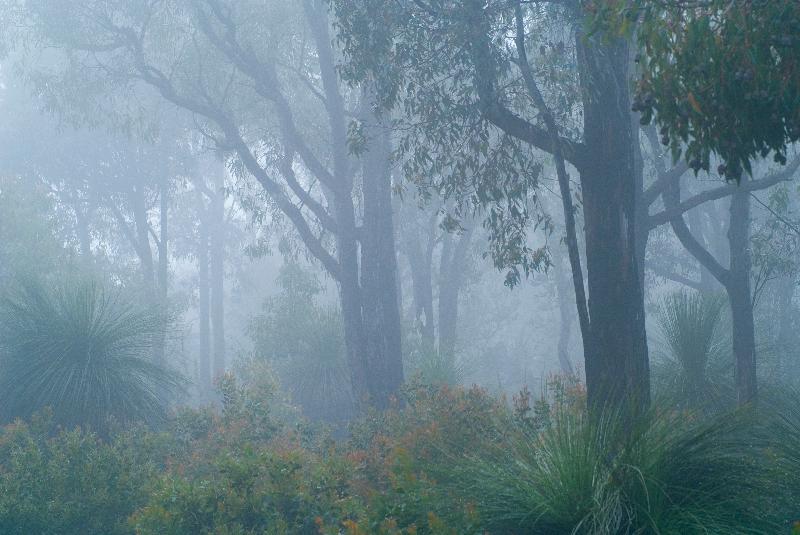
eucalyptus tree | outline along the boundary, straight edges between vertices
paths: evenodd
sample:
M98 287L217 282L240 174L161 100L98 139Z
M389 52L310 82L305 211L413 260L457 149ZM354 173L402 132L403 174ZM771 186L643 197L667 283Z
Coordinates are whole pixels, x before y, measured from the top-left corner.
M410 178L423 181L429 169L445 178L430 185L459 198L468 211L478 205L486 209L485 223L496 245L490 248L498 265L511 268L511 283L519 277L519 269L537 268L546 262L546 255L527 246L525 230L530 221L546 224L536 214L530 198L540 166L531 152L550 154L554 159L564 211L566 239L583 342L589 402L594 407L629 403L640 408L649 402L649 370L642 287L638 271L635 230L636 192L641 186L641 170L637 160L638 130L632 117L629 87L631 43L613 33L586 33L586 6L579 2L524 2L516 0L428 0L409 2L362 0L336 0L339 33L348 54L346 71L352 80L375 80L384 107L400 111L407 134L399 145L404 154L414 155L404 167ZM568 168L577 170L586 230L587 298L574 218L575 206Z
M135 129L158 123L157 108L138 105L152 96L191 115L198 132L231 158L228 163L234 175L253 175L268 195L271 213L289 222L309 252L338 283L351 379L360 400L366 397L383 406L402 381L399 315L396 296L394 244L390 202L389 134L372 115L369 88L350 89L340 83L336 70L336 51L329 35L329 12L318 1L270 2L220 0L180 0L146 1L99 0L85 1L30 0L5 3L5 9L16 13L14 37L28 53L21 61L37 91L55 108L70 116L88 117ZM361 142L347 148L349 122L356 122ZM39 59L45 49L49 55L44 65Z
M641 112L644 124L654 120L659 126L664 144L669 146L675 158L681 157L696 171L703 169L707 171L715 154L721 160L717 169L719 174L738 181L752 170L752 161L772 154L774 162L787 164L787 148L800 139L800 71L796 59L800 51L800 4L791 0L731 2L727 0L680 1L624 0L596 4L596 19L601 24L637 29L639 72L634 107Z

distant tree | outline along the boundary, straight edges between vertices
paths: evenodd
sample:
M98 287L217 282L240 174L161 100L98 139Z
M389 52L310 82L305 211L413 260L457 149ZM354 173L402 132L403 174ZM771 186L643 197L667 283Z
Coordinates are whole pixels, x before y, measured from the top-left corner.
M254 176L269 199L262 210L287 224L312 256L339 285L344 331L352 382L359 397L385 407L403 380L399 316L397 304L388 132L370 112L374 98L366 88L350 89L340 82L336 70L336 49L331 42L329 17L324 5L313 0L286 3L220 0L151 2L114 0L74 1L31 0L24 3L4 2L1 9L17 14L11 38L31 52L19 62L47 105L77 122L103 123L136 132L157 126L164 103L191 116L197 131L215 148L232 156L227 163L236 177ZM348 149L348 122L355 119L363 142ZM38 53L44 46L56 56L43 61Z

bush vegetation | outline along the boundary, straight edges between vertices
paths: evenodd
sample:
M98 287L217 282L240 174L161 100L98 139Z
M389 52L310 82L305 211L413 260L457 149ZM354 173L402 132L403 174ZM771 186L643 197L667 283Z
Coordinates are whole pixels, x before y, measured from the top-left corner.
M56 429L46 410L28 423L13 423L0 430L0 529L3 533L300 534L665 533L781 533L797 518L800 486L796 481L800 447L800 415L794 398L785 394L760 413L751 410L710 417L673 407L656 409L631 424L609 413L597 420L586 415L584 390L577 381L555 378L541 397L524 391L508 403L477 387L436 387L419 382L408 386L402 403L385 412L366 415L352 424L348 440L336 441L315 425L306 422L280 399L273 376L260 363L243 382L227 375L219 383L222 407L180 410L160 432L142 427L113 431L104 440L85 430Z

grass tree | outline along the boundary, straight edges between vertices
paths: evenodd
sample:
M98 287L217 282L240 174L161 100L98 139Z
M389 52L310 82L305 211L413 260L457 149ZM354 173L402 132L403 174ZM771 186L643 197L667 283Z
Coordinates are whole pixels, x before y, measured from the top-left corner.
M156 423L164 417L168 398L180 385L179 375L151 361L153 343L164 332L165 322L162 314L123 297L119 290L110 290L97 281L81 277L60 279L56 282L29 280L20 283L17 288L0 299L0 415L6 422L15 418L26 418L45 407L51 407L55 422L64 426L87 426L101 432L106 429L110 420Z
M658 312L658 324L663 344L663 358L655 369L658 379L657 384L661 385L667 393L676 397L680 404L693 408L722 399L724 392L722 377L726 363L725 359L726 347L723 326L723 311L724 301L720 295L710 295L697 292L681 291L668 296L661 302Z

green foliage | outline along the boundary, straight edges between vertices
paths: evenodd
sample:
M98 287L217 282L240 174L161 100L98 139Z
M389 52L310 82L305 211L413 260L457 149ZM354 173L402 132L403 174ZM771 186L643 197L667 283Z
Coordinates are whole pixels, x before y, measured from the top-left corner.
M53 437L54 428L48 413L40 413L28 424L16 423L0 430L0 532L8 535L53 534L119 535L132 533L126 518L147 501L149 481L163 468L158 459L163 457L162 438L136 429L116 435L112 442L103 442L95 435L81 430L63 431Z
M725 301L721 295L709 295L697 292L681 291L666 297L659 306L658 321L664 351L654 367L655 383L665 391L660 394L670 396L677 405L697 409L703 407L719 407L730 400L730 378L724 375L730 371L730 342L725 335L723 320Z
M263 312L252 321L249 331L254 343L256 357L267 361L276 370L281 384L288 389L294 402L300 405L308 417L330 421L340 421L352 413L352 398L343 335L342 318L337 308L318 304L318 300L324 289L315 276L295 264L287 264L282 268L277 282L281 289L280 293L265 303Z
M630 424L611 411L596 419L587 415L583 388L572 380L552 379L545 395L533 403L529 392L515 398L513 407L479 389L409 386L404 405L365 416L353 426L350 441L338 444L282 416L273 380L265 373L242 382L228 375L221 383L222 410L185 409L173 420L168 433L155 434L144 429L115 433L107 442L83 431L56 431L45 417L35 417L30 425L17 423L0 430L0 529L4 533L220 534L307 533L360 535L526 533L675 533L777 533L797 517L800 486L795 478L800 448L800 419L796 394L774 396L756 413L744 412L707 418L687 412L655 410Z
M110 419L126 422L139 420L154 424L165 417L166 397L179 386L179 379L174 373L149 360L154 338L164 332L164 318L152 310L141 307L123 298L119 291L108 291L98 282L79 277L71 277L52 282L31 279L23 281L0 300L0 413L5 421L27 417L46 406L52 407L55 422L64 426L86 425L97 431L106 431Z
M458 356L452 353L442 353L436 349L431 347L422 340L409 337L403 343L405 356L404 367L408 376L417 376L417 380L422 384L432 386L454 386L462 383L465 376L465 368Z
M470 219L479 212L488 236L491 256L498 268L507 270L507 284L517 284L523 274L548 266L549 259L545 247L538 247L528 239L531 228L552 231L552 221L540 206L536 192L543 164L531 156L530 147L495 127L483 116L487 106L478 96L481 86L493 83L486 77L497 76L497 93L491 97L533 125L539 125L538 113L527 98L507 40L513 31L513 4L502 0L485 3L445 0L418 2L397 2L390 0L336 0L331 2L336 15L337 35L345 56L342 73L348 82L373 84L383 109L390 110L399 134L396 151L404 176L419 189L424 198L436 194L453 201L453 216ZM530 54L549 105L565 133L574 134L575 107L578 94L577 74L565 43L551 25L564 21L561 9L545 9L531 17ZM475 44L484 38L491 44L491 58L476 58ZM490 75L479 72L486 67Z
M772 150L776 162L785 163L788 146L800 138L800 69L796 60L800 53L800 4L793 1L751 1L707 0L700 2L633 0L616 0L609 2L592 2L606 23L633 27L632 21L638 20L637 35L642 53L639 57L641 76L637 88L634 109L642 113L642 123L647 124L654 118L660 126L664 144L669 145L675 157L682 155L695 171L708 170L711 154L717 154L724 162L717 171L722 175L738 181L743 171L750 172L752 159L767 156Z
M55 204L47 195L45 185L28 177L22 178L0 176L0 267L0 283L4 286L12 284L14 275L18 273L35 274L46 274L54 272L68 255L59 241L59 226L54 216Z

